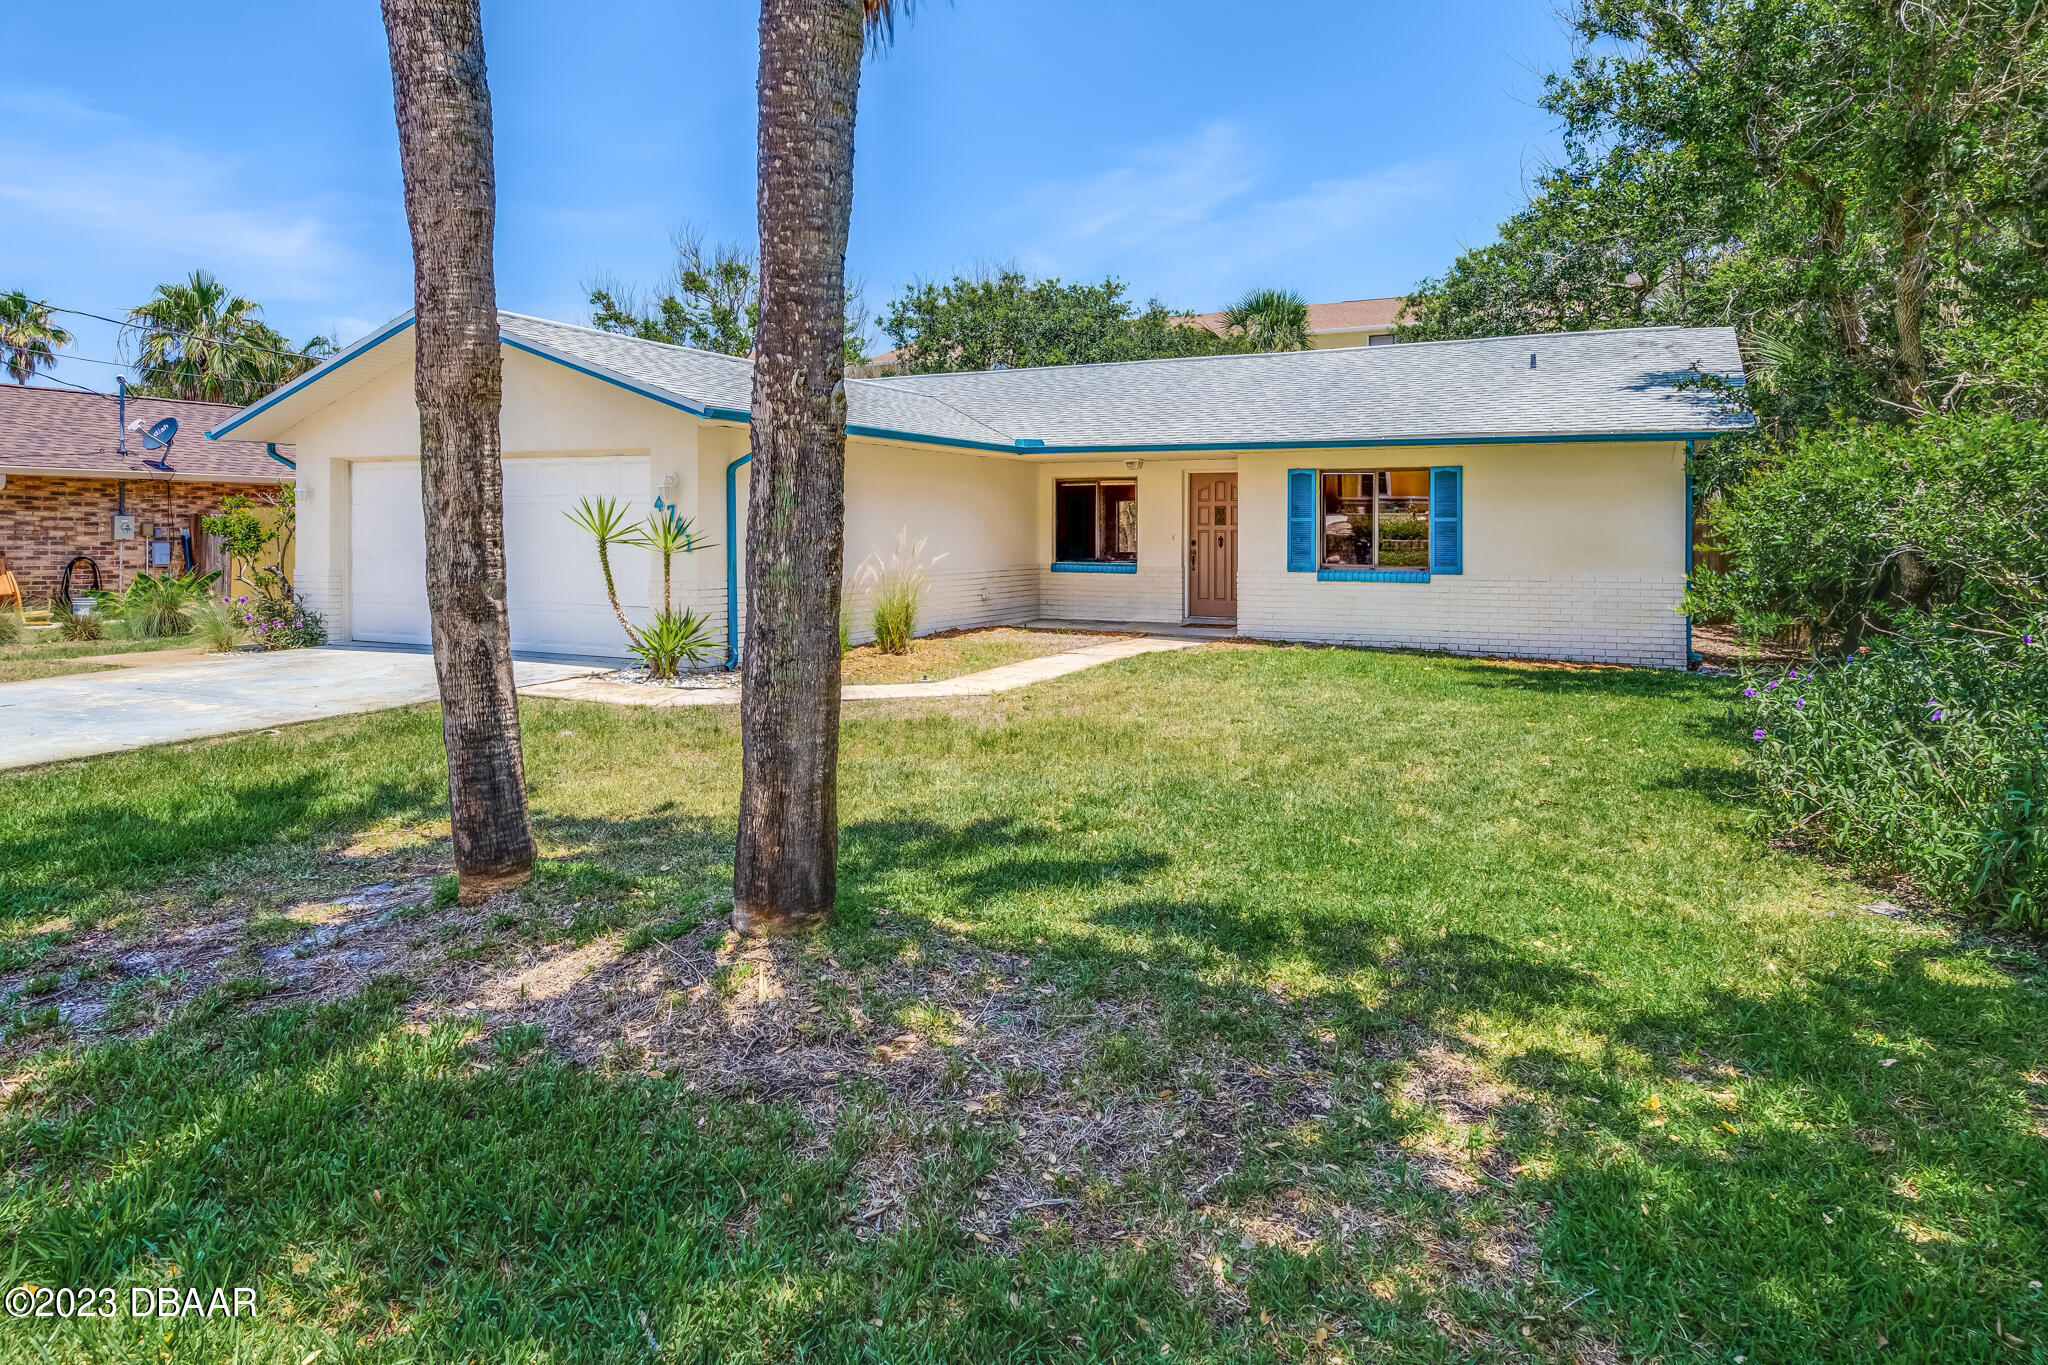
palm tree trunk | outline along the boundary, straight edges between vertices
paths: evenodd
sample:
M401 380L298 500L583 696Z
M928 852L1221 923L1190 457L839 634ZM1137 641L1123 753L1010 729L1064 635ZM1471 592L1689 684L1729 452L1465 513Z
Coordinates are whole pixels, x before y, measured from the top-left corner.
M784 933L814 927L828 919L836 890L837 824L836 783L840 674L837 629L844 555L844 262L851 206L853 145L864 24L863 0L763 0L760 27L758 185L761 278L753 387L742 715L743 777L735 875L735 927L743 933Z
M418 405L429 610L449 772L451 822L460 901L467 905L528 878L536 854L525 797L518 710L509 645L500 455L501 357L493 271L494 187L492 124L478 0L382 0L391 57L405 199L415 259L415 392Z

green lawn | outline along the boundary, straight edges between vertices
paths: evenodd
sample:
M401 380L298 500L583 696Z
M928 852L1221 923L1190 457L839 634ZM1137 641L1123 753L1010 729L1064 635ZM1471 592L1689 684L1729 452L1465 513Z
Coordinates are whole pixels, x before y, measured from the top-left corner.
M120 665L104 665L96 661L99 656L152 652L189 647L196 643L195 635L152 640L113 638L90 642L62 641L48 630L37 630L16 644L0 646L0 684L103 671Z
M2031 954L1864 909L1880 895L1747 832L1730 683L1642 672L1526 668L1424 656L1222 645L1125 661L985 701L853 704L843 727L841 923L810 944L734 945L723 929L737 773L737 714L525 702L533 812L549 861L532 888L470 912L434 894L446 851L437 713L425 708L0 775L0 983L12 1021L0 1058L0 1239L12 1279L54 1285L260 1287L261 1317L240 1322L7 1325L0 1358L160 1361L879 1361L1288 1360L2043 1361L2048 1349L2048 996ZM374 883L376 912L328 903Z
M1079 648L1106 638L1101 636L1014 628L996 628L954 632L913 638L908 653L890 656L869 645L854 647L842 659L842 679L848 684L879 684L948 679L1046 655Z

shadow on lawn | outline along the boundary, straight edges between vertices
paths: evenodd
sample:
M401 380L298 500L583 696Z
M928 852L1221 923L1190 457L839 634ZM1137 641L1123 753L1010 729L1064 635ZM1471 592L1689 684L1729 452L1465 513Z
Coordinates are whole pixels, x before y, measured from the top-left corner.
M183 807L166 800L147 805L105 800L82 801L51 812L31 814L8 842L8 856L0 861L0 920L33 913L70 910L100 895L160 886L172 878L205 872L237 854L349 832L394 815L421 819L445 808L445 781L436 775L412 781L383 781L338 792L328 772L315 770L272 781L242 786L216 778L205 784L203 798Z
M1099 990L1142 988L1167 1031L1242 1027L1241 1006L1265 995L1257 986L1214 986L1194 974L1233 961L1255 980L1271 967L1301 960L1338 979L1360 973L1371 989L1330 987L1287 999L1308 1025L1332 1030L1339 1045L1412 1062L1456 1041L1475 1019L1592 1031L1592 1054L1529 1048L1495 1063L1533 1106L1494 1113L1518 1159L1550 1169L1533 1190L1553 1211L1537 1228L1550 1265L1625 1318L1632 1351L1750 1353L1752 1358L1990 1360L2048 1346L2048 1298L2028 1285L2048 1256L2048 1007L2037 986L2005 980L1962 948L1946 943L1873 944L1870 958L1817 975L1781 979L1759 967L1752 980L1705 991L1687 1006L1640 1008L1589 972L1538 959L1517 945L1480 932L1423 932L1348 905L1268 914L1255 905L1151 897L1115 902L1086 919L1149 943L1133 955L1084 940L1057 940L1035 951L1072 960ZM979 897L1087 886L1087 866L1038 855L1057 835L1014 820L996 826L1008 851L953 888ZM985 847L966 827L861 841L858 879L886 886L897 859L920 861L952 845ZM1102 859L1105 869L1168 867L1172 859L1156 852Z

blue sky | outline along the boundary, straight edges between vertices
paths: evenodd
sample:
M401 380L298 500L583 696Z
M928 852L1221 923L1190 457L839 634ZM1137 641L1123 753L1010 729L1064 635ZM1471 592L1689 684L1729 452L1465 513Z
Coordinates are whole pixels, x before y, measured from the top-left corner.
M1534 98L1567 47L1549 0L1476 0L1427 6L1364 0L1277 0L1261 10L1234 0L925 0L863 81L850 268L875 311L909 281L1002 261L1069 278L1123 277L1139 296L1210 310L1251 285L1291 286L1315 301L1399 293L1493 231L1558 144ZM410 267L383 37L375 0L217 0L204 6L74 0L9 16L10 80L0 91L0 211L12 224L0 284L84 310L120 314L163 281L203 266L266 306L268 320L296 339L321 331L349 339L410 305ZM597 270L650 282L666 268L670 230L687 219L715 238L752 239L754 6L746 0L484 0L499 173L498 287L502 306L575 321L588 317L581 284ZM71 319L80 357L116 359L114 329ZM57 370L71 381L110 388L114 369L76 361Z

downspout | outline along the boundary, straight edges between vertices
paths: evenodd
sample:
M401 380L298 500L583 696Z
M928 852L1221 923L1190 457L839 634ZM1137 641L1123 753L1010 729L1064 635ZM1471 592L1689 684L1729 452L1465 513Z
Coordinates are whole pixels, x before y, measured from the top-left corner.
M727 595L727 639L726 666L728 670L737 669L739 661L739 646L738 627L740 587L737 580L738 564L738 535L736 493L737 470L752 461L754 452L750 451L728 465L725 472L725 483Z
M276 443L266 443L266 452L270 458L290 469L296 471L296 462L283 456L278 453Z

